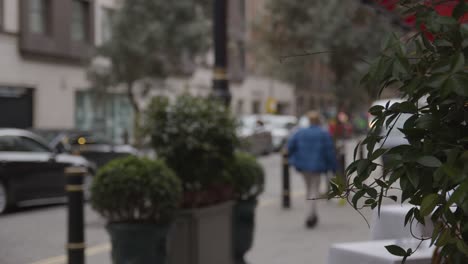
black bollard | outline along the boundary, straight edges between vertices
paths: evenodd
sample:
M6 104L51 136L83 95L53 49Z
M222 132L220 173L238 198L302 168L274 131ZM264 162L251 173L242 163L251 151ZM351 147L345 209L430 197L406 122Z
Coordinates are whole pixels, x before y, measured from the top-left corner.
M287 150L283 150L282 161L282 205L284 209L290 208L291 204L290 195L290 177L289 168L288 155Z
M84 225L84 212L83 179L87 173L86 168L80 167L68 167L65 169L66 181L66 187L68 202L68 241L67 246L68 264L85 264L85 256L84 252L85 248Z

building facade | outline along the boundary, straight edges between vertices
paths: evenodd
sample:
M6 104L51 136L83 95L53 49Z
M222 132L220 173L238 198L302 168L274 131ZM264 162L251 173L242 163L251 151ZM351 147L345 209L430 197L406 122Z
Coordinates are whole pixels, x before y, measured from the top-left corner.
M333 90L333 83L334 77L333 73L326 65L318 59L308 58L308 81L297 84L293 87L292 84L286 85L293 90L294 98L286 98L290 103L292 111L295 115L300 116L306 112L313 109L318 110L324 113L328 113L332 114L337 111L335 110L336 99ZM258 35L254 25L261 25L264 21L266 6L269 0L248 0L246 3L246 22L247 26L246 41L248 44L246 62L247 72L258 75L261 70L260 63L257 62L257 56L255 56L255 49L259 46L255 44L258 40ZM288 67L288 63L285 63L279 67ZM277 63L280 64L279 58ZM265 78L272 78L270 77L262 77Z
M229 0L229 42L228 46L229 50L229 73L231 84L232 101L231 105L233 112L239 115L273 113L287 115L294 115L296 107L294 89L291 85L274 79L273 77L259 75L255 68L254 57L254 19L261 13L263 6L263 1L253 0Z
M112 14L119 5L119 0L0 0L0 127L36 128L41 129L70 129L74 128L101 131L115 141L121 141L122 135L131 133L132 108L123 94L109 94L104 101L99 101L90 89L90 84L87 78L87 67L95 47L111 38ZM295 108L295 98L293 88L280 82L260 77L248 72L247 63L247 43L250 24L248 20L249 9L248 0L229 0L229 63L233 110L240 115L255 113L266 113L268 101L274 100L280 113L293 115ZM169 80L166 89L154 89L153 94L163 94L174 97L185 92L200 96L210 95L212 83L211 69L207 68L199 68L191 78L184 80Z
M0 0L0 127L38 128L49 129L92 128L89 120L109 126L116 126L105 122L110 119L96 111L90 111L92 102L88 95L89 83L86 76L86 68L95 46L110 38L111 17L112 11L119 4L114 0ZM107 100L104 113L112 113L107 109L128 109L129 105L118 95L110 95L116 100ZM115 116L122 116L122 113L114 113ZM120 134L126 128L120 128ZM119 126L127 126L126 122Z

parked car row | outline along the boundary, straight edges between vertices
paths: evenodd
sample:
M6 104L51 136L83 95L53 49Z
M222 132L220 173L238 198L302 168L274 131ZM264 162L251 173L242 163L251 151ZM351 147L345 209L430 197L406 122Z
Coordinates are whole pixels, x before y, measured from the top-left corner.
M73 130L41 129L43 130L32 130L46 139L50 148L57 150L60 154L66 152L80 155L95 163L97 167L100 167L113 159L129 155L137 155L137 150L131 146L126 144L120 144L118 145L114 144L109 140L103 137L89 131Z
M85 167L88 173L85 177L85 195L96 169L105 162L118 156L131 155L137 152L129 146L113 146L109 143L99 142L93 138L92 133L74 133L65 131L56 133L41 131L44 137L30 131L18 129L0 129L0 214L12 207L26 205L53 203L64 200L65 194L65 183L66 179L64 173L66 167L72 166Z
M244 149L253 154L258 155L262 155L281 150L283 146L286 142L291 130L297 125L297 119L295 116L283 115L247 115L240 118L240 125L237 133L244 143Z

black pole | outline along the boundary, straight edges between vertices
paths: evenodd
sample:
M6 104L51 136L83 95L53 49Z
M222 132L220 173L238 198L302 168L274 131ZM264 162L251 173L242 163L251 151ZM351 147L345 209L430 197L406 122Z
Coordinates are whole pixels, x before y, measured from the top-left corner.
M214 0L213 17L213 31L214 51L215 59L213 73L213 93L214 97L222 101L226 106L230 106L231 96L229 89L229 84L227 74L228 63L227 52L227 15L228 13L227 0Z
M287 150L284 150L282 154L282 204L283 208L290 208L291 204L290 195L290 176L289 169L288 154Z
M67 246L68 264L85 264L85 259L84 251L85 249L84 228L83 183L83 179L87 172L85 168L79 167L69 167L65 169L66 181L66 188L68 200L68 241Z

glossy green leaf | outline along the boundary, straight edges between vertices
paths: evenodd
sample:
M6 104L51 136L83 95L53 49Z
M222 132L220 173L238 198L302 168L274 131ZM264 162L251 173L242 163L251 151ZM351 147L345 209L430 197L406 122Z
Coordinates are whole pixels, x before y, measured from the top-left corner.
M417 164L418 163L426 167L440 167L442 164L440 160L433 156L423 156L417 160Z
M384 107L380 105L374 105L376 106L372 106L369 110L369 113L372 115L377 116L381 114L384 109Z
M413 169L408 169L410 170L407 170L406 174L410 182L413 186L414 188L418 188L420 179L420 176L417 170Z
M435 74L428 78L427 82L427 86L434 88L438 88L442 87L447 80L448 79L450 78L450 74L445 73L441 73L439 74Z
M378 194L377 190L376 190L372 188L368 188L366 191L368 195L374 199L376 199Z
M450 241L451 237L450 230L448 229L444 229L437 240L435 244L435 245L440 247L444 246Z
M459 250L467 256L468 256L468 245L462 240L457 240L456 245L458 250Z
M465 198L468 193L468 182L464 182L464 183L458 186L453 192L447 202L447 206L451 206L452 204L457 203L465 199Z
M407 255L407 251L400 247L401 246L395 245L387 245L389 246L385 246L385 247L389 253L393 255L400 256L402 257Z
M449 88L456 93L461 96L468 96L468 74L466 73L458 73L456 74L450 78L450 80L447 85L449 85Z
M443 16L438 16L436 17L435 18L435 22L442 25L457 25L457 19L456 21L453 17Z
M463 1L459 1L457 5L455 7L453 11L453 12L452 16L457 19L460 19L468 10L468 5Z
M439 195L437 194L430 194L426 196L425 196L422 201L420 211L422 217L427 216L433 211L435 207L438 203Z
M375 150L372 154L371 156L370 154L370 160L372 160L372 161L377 159L383 155L389 150L385 149L380 148L380 149Z
M462 52L457 53L459 54L454 55L451 59L451 72L454 73L458 72L463 70L465 65L465 60L464 56Z
M379 179L377 179L375 180L378 185L383 188L388 188L389 186L388 184L383 181Z
M426 129L432 129L438 126L439 126L440 123L438 119L432 115L431 114L427 114L420 117L416 120L416 126L417 128Z
M417 107L412 103L408 101L404 102L403 101L400 105L400 111L403 113L409 113L413 114L417 112Z
M405 216L404 225L406 226L412 218L414 216L414 212L415 208L414 207L410 209Z
M357 166L357 171L358 175L360 175L364 173L370 165L371 163L371 161L367 159L363 159L361 160L360 160Z
M420 223L424 225L425 223L425 219L423 215L422 217L422 214L418 208L415 208L414 213L414 218Z
M352 200L352 204L354 208L357 208L357 203L361 197L362 198L366 193L366 190L361 190L357 192L356 192L353 197Z

